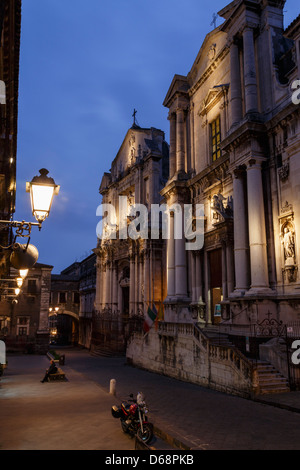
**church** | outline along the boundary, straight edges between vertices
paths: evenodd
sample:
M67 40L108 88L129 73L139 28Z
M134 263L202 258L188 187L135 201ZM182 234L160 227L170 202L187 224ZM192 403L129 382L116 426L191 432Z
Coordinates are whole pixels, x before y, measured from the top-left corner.
M95 307L91 345L92 352L102 352L104 348L111 354L125 352L126 342L132 331L143 327L144 313L151 303L161 304L166 296L166 270L165 239L151 239L150 221L152 205L161 203L162 197L160 193L168 180L169 170L169 147L165 140L164 132L155 128L142 128L137 123L134 111L134 123L128 131L120 148L111 165L111 170L103 175L99 191L102 196L102 206L107 205L115 209L114 218L108 226L116 225L116 232L113 236L100 236L94 252L97 256L96 267L97 277ZM145 236L131 237L127 229L132 217L128 217L130 208L140 203L147 211L147 232ZM125 213L126 235L121 237L121 225L116 223Z
M169 176L160 193L167 205L201 204L204 209L204 247L186 251L184 238L174 237L174 224L170 223L170 236L166 243L166 295L164 299L164 319L146 335L135 331L127 347L127 360L135 365L178 378L244 396L251 394L290 389L300 385L299 370L290 363L292 340L300 338L300 211L299 177L300 173L300 140L299 103L294 94L299 80L300 50L300 15L285 30L283 12L285 0L234 0L218 13L224 21L207 35L187 76L174 75L163 104L169 111L170 139ZM281 383L271 383L271 389L262 380L264 364L268 364L281 374Z

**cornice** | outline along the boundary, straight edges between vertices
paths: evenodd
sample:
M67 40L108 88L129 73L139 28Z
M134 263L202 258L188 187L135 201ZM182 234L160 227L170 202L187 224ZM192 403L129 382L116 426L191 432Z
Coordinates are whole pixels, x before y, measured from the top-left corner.
M203 73L194 85L190 87L189 92L188 90L189 97L192 97L197 91L206 81L213 74L215 70L219 65L225 58L229 52L229 49L227 45L222 48L222 49L211 64L209 66ZM189 73L188 77L191 78L191 76Z
M246 120L239 126L229 134L226 138L222 140L221 145L222 150L228 151L233 147L240 145L245 140L253 137L256 138L260 137L266 133L266 127L264 123L250 120Z

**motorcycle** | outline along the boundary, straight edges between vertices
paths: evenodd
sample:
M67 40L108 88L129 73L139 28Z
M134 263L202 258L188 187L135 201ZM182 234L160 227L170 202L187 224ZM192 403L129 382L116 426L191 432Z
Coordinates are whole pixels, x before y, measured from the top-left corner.
M137 436L145 443L149 443L153 436L153 426L148 420L147 416L148 410L147 406L145 402L144 395L139 391L136 399L133 399L133 394L130 395L130 399L126 402L122 402L120 407L114 405L111 410L113 418L120 419L123 432L131 435L132 436Z

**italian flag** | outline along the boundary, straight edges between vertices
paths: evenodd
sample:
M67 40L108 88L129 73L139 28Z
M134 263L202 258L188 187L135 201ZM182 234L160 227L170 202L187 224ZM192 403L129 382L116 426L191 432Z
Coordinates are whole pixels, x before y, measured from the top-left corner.
M149 305L148 308L146 315L145 314L144 324L143 328L145 333L148 333L153 324L154 323L158 313L156 309L154 303L152 306L152 310Z

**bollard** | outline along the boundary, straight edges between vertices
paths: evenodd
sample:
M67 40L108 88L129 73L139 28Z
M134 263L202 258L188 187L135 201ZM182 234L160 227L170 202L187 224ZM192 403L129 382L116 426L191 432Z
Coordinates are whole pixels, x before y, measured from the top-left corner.
M116 395L116 381L115 379L111 379L110 382L110 394L115 395Z

